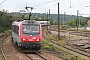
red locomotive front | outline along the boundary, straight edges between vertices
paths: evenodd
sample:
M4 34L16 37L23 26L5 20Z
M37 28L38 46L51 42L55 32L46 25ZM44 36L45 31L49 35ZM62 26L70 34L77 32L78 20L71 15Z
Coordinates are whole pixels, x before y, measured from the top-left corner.
M22 48L26 48L30 50L40 50L41 48L42 43L41 45L42 39L42 28L40 24L41 23L39 23L36 21L27 20L19 22L17 26L18 26L18 31L17 29L18 33L14 33L12 30L12 38L14 42L18 45L18 47ZM15 26L17 25L13 24L11 24ZM18 35L15 35L16 34Z

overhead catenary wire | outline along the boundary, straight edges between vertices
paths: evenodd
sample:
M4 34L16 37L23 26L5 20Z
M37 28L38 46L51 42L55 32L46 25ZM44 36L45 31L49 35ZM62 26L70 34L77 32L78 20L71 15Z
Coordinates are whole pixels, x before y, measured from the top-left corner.
M4 3L6 0L5 0L1 2L0 5Z
M34 7L35 7L46 4L56 1L58 0L53 0L51 1L50 1L43 3L31 6ZM79 7L89 7L87 6L72 6L71 4L71 0L70 1L70 8L74 7L72 8ZM3 0L0 4L0 5L4 3L6 0ZM10 5L10 6L7 7L17 7L19 6L15 6ZM13 1L14 2L25 3L25 2ZM65 7L65 8L69 6L63 6L61 7ZM24 7L22 6L18 5L20 6L18 7ZM6 6L8 5L4 5L2 6ZM55 6L57 4L56 2ZM30 4L29 2L28 4Z
M32 6L35 10L35 8L34 7L46 4L56 1L58 0L54 0L52 1L51 1L39 4ZM26 5L27 7L27 2Z
M32 6L35 7L41 5L43 5L49 3L56 1L58 0L54 0L52 1L48 1L50 2L43 3L36 5Z

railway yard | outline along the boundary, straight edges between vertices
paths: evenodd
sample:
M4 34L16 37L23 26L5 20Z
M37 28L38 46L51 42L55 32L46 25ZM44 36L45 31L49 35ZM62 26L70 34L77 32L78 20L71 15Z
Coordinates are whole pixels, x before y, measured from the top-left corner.
M24 53L19 50L21 49L17 49L17 48L13 43L11 40L11 38L10 33L12 32L6 33L8 32L6 32L2 34L0 34L1 40L0 38L1 43L0 47L1 49L0 54L1 52L0 56L0 60L63 60L67 59L69 60L69 58L74 59L72 60L77 59L75 60L82 59L89 60L90 58L90 45L88 35L90 33L86 32L88 33L84 32L70 31L61 30L60 33L60 40L57 39L57 25L56 27L54 26L50 26L49 33L46 29L46 27L43 27L43 46L42 50L39 50L41 51L35 53L33 52L28 52Z
M57 60L63 60L59 58L58 58L55 56L51 54L45 53L47 52L42 51L35 53L24 53L19 50L13 43L11 40L11 36L9 35L3 39L4 35L5 37L7 33L6 33L3 35L2 33L1 38L2 36L1 40L5 42L2 43L2 47L4 48L1 49L3 52L0 57L0 60L54 60L52 59ZM4 45L4 46L3 47L3 45Z
M27 0L23 1L25 0L16 1L16 0L11 1L7 0L0 0L0 60L90 60L90 16L89 12L90 8L87 7L90 7L89 3L90 1L88 0L83 1L77 0L49 0L51 1L47 0L30 0L32 1Z

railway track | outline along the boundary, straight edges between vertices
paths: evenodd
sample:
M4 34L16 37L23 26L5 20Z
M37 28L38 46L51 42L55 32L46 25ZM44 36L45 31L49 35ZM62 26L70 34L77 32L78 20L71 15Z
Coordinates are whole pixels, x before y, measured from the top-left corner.
M48 60L48 59L41 55L40 52L32 52L26 51L25 53L25 50L20 49L16 46L17 45L12 42L13 47L14 45L15 51L16 49L18 53L22 53L23 54L28 58L31 60Z
M25 54L26 56L32 60L46 60L48 59L44 57L37 53L32 53L28 54Z
M50 43L59 48L63 50L67 51L72 54L73 54L77 57L84 57L88 59L89 60L90 58L90 53L88 53L84 51L82 51L78 49L72 48L72 47L67 45L63 46L59 44L55 41L54 40L49 40L46 38L49 42L50 41Z
M3 45L4 39L10 35L10 32L6 33L5 33L1 35L0 36L1 40L0 38L0 49L3 56L4 60L8 60L7 59L3 50Z
M84 52L90 53L90 43L88 39L90 39L88 38L88 39L84 36L85 33L83 34L83 36L81 35L81 33L79 33L77 34L77 32L76 32L76 35L74 35L75 34L75 31L74 34L72 32L71 35L68 36L76 36L73 41L73 39L67 39L65 40L69 46L71 45L73 47L74 46L74 47L77 47L77 49L81 50L81 51L84 51ZM66 32L67 31L63 32L64 36ZM78 38L77 35L79 35ZM81 41L84 41L83 43ZM77 43L77 41L79 42ZM82 45L84 45L82 46ZM73 34L73 35L72 34ZM80 38L79 38L80 37Z
M64 50L70 52L72 54L76 55L78 57L84 57L88 59L90 59L90 54L79 50L77 49L75 49L69 46L63 46L59 44L54 41L51 41L50 39L50 44L51 42L54 46L59 47Z
M85 36L85 35L90 34L90 32L82 32L75 30L60 30L60 32L67 32L74 33L78 33L78 35L80 35ZM49 30L56 31L58 31L58 26L56 25L50 25L49 28ZM47 27L42 27L45 29L47 29ZM83 34L83 35L82 35L82 34Z
M33 52L25 52L17 47L16 45L12 43L14 47L17 51L18 53L22 53L23 54L31 60L47 60L47 58L46 58L41 55L39 54L41 53Z
M75 30L76 31L72 30L60 30L60 32L68 33L71 34L79 36L90 37L89 33L90 35L90 32L82 32ZM58 30L57 26L50 26L49 30L55 31L59 31ZM44 28L46 28L45 26Z

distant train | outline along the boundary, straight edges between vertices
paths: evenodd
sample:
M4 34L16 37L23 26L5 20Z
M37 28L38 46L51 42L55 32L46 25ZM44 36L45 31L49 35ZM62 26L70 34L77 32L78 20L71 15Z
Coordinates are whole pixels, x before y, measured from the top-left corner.
M50 25L50 21L36 21L39 23L43 26L49 26Z
M24 48L31 51L39 51L41 49L42 41L42 29L41 24L34 20L25 20L21 21L16 21L12 23L12 40L16 45L22 49Z

